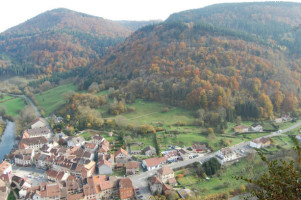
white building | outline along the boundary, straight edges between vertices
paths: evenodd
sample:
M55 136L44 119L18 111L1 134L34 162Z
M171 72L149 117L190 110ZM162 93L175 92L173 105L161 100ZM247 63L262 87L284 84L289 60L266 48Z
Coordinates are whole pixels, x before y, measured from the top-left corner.
M39 118L37 119L32 122L31 123L31 129L40 128L48 126L47 125L46 121L42 118Z
M218 151L217 152L216 156L219 162L222 164L225 162L231 161L237 159L237 157L236 153L229 148L223 148Z
M155 169L158 169L162 167L162 165L166 163L167 159L164 157L159 158L157 157L153 157L155 158L151 158L144 160L143 159L142 165L145 169L146 167L148 171Z

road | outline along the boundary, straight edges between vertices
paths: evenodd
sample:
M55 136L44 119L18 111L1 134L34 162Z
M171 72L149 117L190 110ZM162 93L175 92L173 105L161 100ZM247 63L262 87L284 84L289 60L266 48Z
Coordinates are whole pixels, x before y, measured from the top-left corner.
M142 199L149 199L149 196L151 196L150 189L149 191L148 183L147 179L155 174L157 170L153 170L151 171L141 172L140 174L134 175L130 177L135 187L140 189L139 191L142 193L143 197ZM195 162L204 162L215 156L216 152L212 152L212 153L205 154L195 158L178 162L176 162L166 165L173 169L177 169L191 164ZM272 137L279 136L300 126L301 126L301 122L298 123L290 127L285 129L280 132L273 132L266 136L262 136L265 137ZM230 147L233 151L237 152L241 149L250 149L248 145L250 141L246 141L237 144ZM256 139L259 139L263 137L260 137Z

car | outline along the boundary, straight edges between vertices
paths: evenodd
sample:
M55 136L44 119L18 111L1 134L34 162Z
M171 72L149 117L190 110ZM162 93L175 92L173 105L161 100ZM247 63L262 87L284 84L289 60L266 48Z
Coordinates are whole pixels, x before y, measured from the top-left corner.
M139 188L135 188L135 190L141 190Z
M139 191L137 191L136 194L140 195L142 193Z
M138 197L142 199L144 197L142 195L138 196Z

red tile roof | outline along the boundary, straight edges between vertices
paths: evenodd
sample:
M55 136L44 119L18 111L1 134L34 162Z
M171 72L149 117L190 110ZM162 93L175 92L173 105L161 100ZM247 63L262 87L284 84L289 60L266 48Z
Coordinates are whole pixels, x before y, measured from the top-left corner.
M166 162L168 160L164 157L159 158L157 157L153 157L155 158L150 158L145 160L146 165L149 167L160 165L162 162Z
M160 168L157 172L163 176L166 175L175 173L174 172L170 167L166 166L165 166L161 168Z

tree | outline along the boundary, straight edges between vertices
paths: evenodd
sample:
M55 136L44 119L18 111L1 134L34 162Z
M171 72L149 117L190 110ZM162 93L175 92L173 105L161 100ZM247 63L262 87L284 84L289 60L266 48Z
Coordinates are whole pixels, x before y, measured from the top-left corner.
M212 140L216 138L216 136L214 132L214 129L212 128L208 128L208 134L207 138L208 140Z
M284 160L273 160L269 161L258 149L257 151L262 161L267 165L268 171L260 176L256 179L250 179L242 176L240 177L234 177L238 180L242 179L249 183L254 187L251 188L250 195L260 199L270 200L279 199L287 200L292 199L301 199L301 173L300 169L301 159L301 149L297 141L293 139L295 146L294 150L296 151L297 157L296 161L292 160L288 162Z

